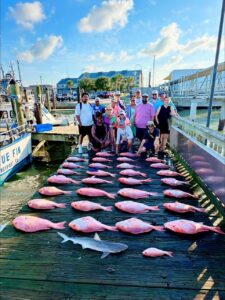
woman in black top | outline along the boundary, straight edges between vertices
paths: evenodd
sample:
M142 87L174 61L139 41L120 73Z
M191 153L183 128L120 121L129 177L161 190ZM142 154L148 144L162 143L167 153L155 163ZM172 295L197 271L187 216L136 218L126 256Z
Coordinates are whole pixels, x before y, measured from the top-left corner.
M164 151L169 137L170 132L169 125L169 120L171 117L171 115L175 115L176 114L173 108L169 104L169 100L170 100L167 96L164 100L164 105L158 108L156 115L156 124L160 131L160 141L161 139L160 151Z
M110 144L109 135L109 133L106 124L104 124L102 114L98 112L96 114L96 124L93 125L91 130L92 140L92 150L96 152L100 151L105 148Z

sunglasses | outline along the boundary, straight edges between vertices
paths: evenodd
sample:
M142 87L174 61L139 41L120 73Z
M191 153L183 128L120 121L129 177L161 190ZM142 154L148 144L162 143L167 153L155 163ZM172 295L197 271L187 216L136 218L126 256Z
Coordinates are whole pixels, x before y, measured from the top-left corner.
M152 94L153 96L158 94Z

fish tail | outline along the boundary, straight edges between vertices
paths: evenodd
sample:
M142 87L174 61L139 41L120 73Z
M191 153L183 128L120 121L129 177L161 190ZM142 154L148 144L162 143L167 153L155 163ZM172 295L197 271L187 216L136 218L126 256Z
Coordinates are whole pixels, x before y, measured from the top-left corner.
M65 228L64 224L67 222L63 221L65 222L53 223L52 228L57 229L64 229Z
M58 203L57 206L59 208L66 208L66 204L64 203Z
M166 255L171 256L169 257L173 257L173 252L169 251L165 251Z
M157 231L165 231L165 230L164 226L152 226L152 230L153 229Z
M146 177L147 175L148 174L142 173L140 173L141 176Z
M116 194L114 194L106 193L107 196L111 199L115 199Z
M112 177L116 177L116 174L110 174L112 173L108 174Z
M76 184L80 184L81 181L79 181L73 180L72 183Z
M106 225L105 228L106 229L112 231L118 231L118 229L114 226L110 226Z
M70 240L70 238L66 235L62 233L58 232L56 233L64 239L60 242L63 243L64 243Z
M196 211L201 212L206 212L206 209L204 208L195 208Z
M161 209L157 206L149 206L149 210L156 211Z
M107 180L104 182L111 184L113 184L113 181L107 181Z
M209 229L214 232L218 233L223 234L225 235L225 232L220 229L222 228L219 227L207 226L208 228Z
M157 196L160 195L156 192L148 192L148 195L153 196Z
M106 211L112 211L113 206L106 206L108 207L103 207L103 210Z
M152 179L150 178L143 180L143 182L148 183L148 182L152 182Z
M71 191L63 191L63 194L71 194L73 192Z
M191 197L195 199L199 199L200 198L196 195L192 194L190 194Z

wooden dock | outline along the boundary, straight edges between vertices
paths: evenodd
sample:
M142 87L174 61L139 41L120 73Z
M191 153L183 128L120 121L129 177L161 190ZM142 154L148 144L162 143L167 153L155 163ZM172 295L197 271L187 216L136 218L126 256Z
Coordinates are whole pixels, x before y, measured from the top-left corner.
M127 244L129 248L121 254L111 255L104 259L100 259L101 254L92 250L84 249L69 242L61 244L62 239L56 234L57 230L52 229L48 231L35 233L23 233L14 229L12 225L8 225L4 231L0 233L0 295L1 300L16 299L106 299L209 299L225 299L225 235L208 232L192 236L180 235L168 231L162 232L156 231L136 236L119 232L106 231L99 234L102 240L121 242ZM91 215L105 224L112 225L119 221L135 216L143 220L156 225L162 225L167 221L184 218L204 223L210 225L219 223L219 219L202 192L195 188L202 195L199 204L210 207L208 214L198 213L190 213L182 215L165 211L162 204L171 200L163 196L163 192L168 186L161 184L160 177L156 174L157 170L152 168L142 159L138 158L135 163L153 179L152 183L136 187L140 189L158 192L160 195L139 201L153 205L159 205L161 210L139 215L133 215L121 212L114 208L112 212L103 211L86 213L76 211L71 208L70 202L83 199L76 194L76 189L84 185L58 185L59 188L74 192L70 195L63 195L49 198L59 203L63 202L67 203L66 209L58 209L43 212L31 210L28 206L24 206L19 214L27 214L43 217L55 222L67 221L67 224L74 219L82 216ZM142 256L142 251L149 247L155 247L174 252L173 257L147 258ZM119 189L125 186L117 182L117 178L106 178L114 181L114 185L104 184L98 187L107 191L116 193ZM110 199L104 197L92 200L105 205L113 205L115 201ZM60 231L70 236L85 236L75 232L66 226L66 230ZM182 202L198 206L198 201L185 198ZM87 177L86 173L81 168L82 174L71 177L78 180ZM115 168L117 163L114 157L113 167L110 172L118 174L120 169ZM177 170L185 172L178 163ZM38 191L32 198L40 198ZM116 201L121 201L121 197L117 196ZM173 164L169 158L168 163ZM82 164L88 168L87 163ZM93 233L87 236L93 237Z

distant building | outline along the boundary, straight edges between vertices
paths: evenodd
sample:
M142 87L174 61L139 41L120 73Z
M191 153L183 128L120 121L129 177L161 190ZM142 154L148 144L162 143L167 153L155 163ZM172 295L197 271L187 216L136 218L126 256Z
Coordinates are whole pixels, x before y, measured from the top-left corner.
M76 94L76 90L78 85L78 78L64 78L66 79L61 79L57 84L57 97L60 98L66 98L71 96L69 95L74 95ZM72 83L72 84L69 83L73 82Z
M168 76L163 79L165 80L174 81L184 77L187 76L194 74L202 70L203 69L179 69L177 70L173 70Z
M102 77L106 77L111 78L119 74L126 78L129 77L135 78L134 79L134 85L137 87L142 87L143 85L143 75L142 70L122 70L120 71L99 72L94 72L90 73L86 72L81 74L78 79L79 80L85 78L98 79L96 78Z

